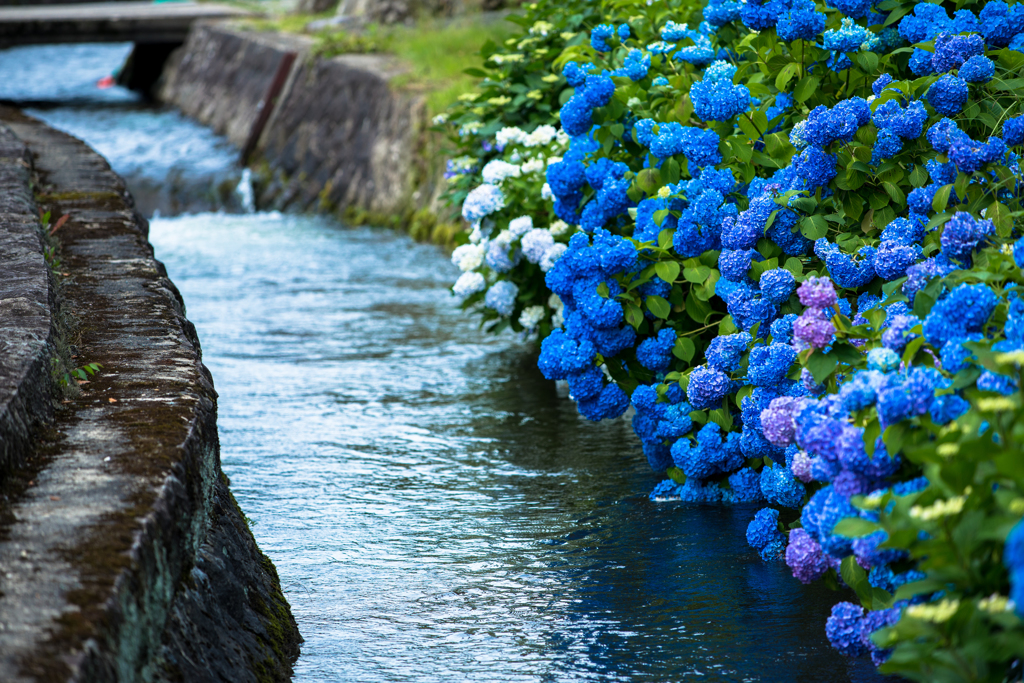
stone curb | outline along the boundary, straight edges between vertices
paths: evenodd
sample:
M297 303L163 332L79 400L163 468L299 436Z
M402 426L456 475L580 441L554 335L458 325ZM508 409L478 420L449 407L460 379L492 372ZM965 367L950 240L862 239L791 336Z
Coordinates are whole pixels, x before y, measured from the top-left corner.
M181 298L147 241L148 224L136 211L122 180L85 143L7 109L0 116L32 153L38 202L54 216L71 215L60 232L62 268L70 276L61 289L63 299L80 320L77 363L101 363L102 369L55 418L55 435L41 445L48 462L12 508L13 518L0 532L0 681L288 681L300 638L271 563L260 553L221 472L216 421L216 394L193 326L185 317Z
M26 146L7 130L0 130L0 484L4 483L9 472L25 465L31 452L31 441L40 428L52 420L53 412L50 394L49 366L53 353L51 325L51 295L49 269L44 259L40 225L32 195L29 154Z
M258 197L260 207L305 211L360 210L379 215L399 215L429 203L436 192L437 169L430 169L424 155L424 132L429 125L424 97L393 87L392 80L406 69L394 56L375 54L348 54L327 59L312 57L313 39L306 36L245 31L227 23L195 23L184 46L170 57L157 90L158 98L226 137L240 149L250 140L260 182ZM283 59L289 53L299 54L263 128L257 132L253 129Z

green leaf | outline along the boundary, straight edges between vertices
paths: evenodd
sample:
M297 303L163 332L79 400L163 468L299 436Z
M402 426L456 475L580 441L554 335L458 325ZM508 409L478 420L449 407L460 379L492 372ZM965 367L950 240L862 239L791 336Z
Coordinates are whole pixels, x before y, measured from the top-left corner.
M791 257L785 261L784 268L789 271L795 276L801 276L803 272L803 263L797 258Z
M760 140L761 134L747 116L740 116L738 120L738 124L741 130L752 140Z
M731 431L733 424L733 420L730 412L722 409L716 409L709 412L709 420L720 426L723 431L727 432Z
M666 250L672 248L675 230L670 229L666 229L659 232L658 239L658 243L659 247Z
M637 175L636 182L638 187L649 195L654 195L660 188L663 184L661 180L661 175L659 169L655 168L649 168L641 170Z
M790 63L781 69L775 80L775 87L781 92L786 92L790 80L796 75L798 68L798 64L794 63Z
M674 283L678 278L680 271L680 264L675 261L662 261L657 263L655 267L658 277L664 281L670 284Z
M949 198L953 188L953 184L947 184L938 189L932 201L932 208L937 213L945 211L949 202Z
M911 173L910 178L910 183L916 188L924 187L928 180L928 174L925 169L924 165L918 164Z
M662 209L655 212L652 217L656 225L661 226L669 214L669 209Z
M839 521L833 529L833 533L851 538L859 538L870 534L880 529L879 524L865 519L854 517L847 517Z
M881 426L877 420L873 420L865 426L862 438L866 451L869 456L873 456L875 452L877 439L881 432Z
M829 377L836 368L838 364L838 360L833 356L824 354L821 350L816 349L807 360L804 365L811 373L816 383L821 384Z
M656 295L648 295L645 300L645 304L649 311L657 317L661 319L667 319L671 311L671 306L668 301L661 297Z
M864 71L870 74L877 70L879 59L877 53L866 51L861 51L857 53L855 58L858 65Z
M627 323L631 325L634 329L638 328L644 321L644 315L641 309L634 302L628 302L625 307L625 316Z
M1002 237L1008 237L1012 234L1013 220L1010 210L1003 204L996 201L991 204L987 209L985 215L986 218L993 221L997 229L997 234Z
M706 324L708 317L712 315L713 311L709 304L696 297L692 291L687 296L685 303L685 311L694 321L702 324Z
M828 227L826 219L821 215L814 215L803 218L800 222L799 226L801 234L809 240L814 241L827 235Z
M685 484L686 480L686 476L680 468L674 467L669 467L666 471L667 476L674 481L679 484Z
M844 582L856 592L861 601L862 605L870 607L872 597L871 590L872 588L868 582L867 577L867 573L857 563L854 555L850 555L842 560L840 572Z
M892 200L901 206L906 205L906 197L903 191L898 186L891 182L885 181L887 182L883 182L883 188Z
M697 267L688 267L683 269L683 276L685 280L694 284L703 284L711 273L711 269L706 266L699 266Z
M673 355L685 362L690 362L694 356L696 351L694 342L688 337L678 337L673 350Z
M819 78L815 76L806 76L799 81L793 93L794 98L797 102L802 103L809 99L816 90L819 82Z
M903 422L888 426L883 433L882 437L889 455L894 455L901 452L907 436L907 427Z

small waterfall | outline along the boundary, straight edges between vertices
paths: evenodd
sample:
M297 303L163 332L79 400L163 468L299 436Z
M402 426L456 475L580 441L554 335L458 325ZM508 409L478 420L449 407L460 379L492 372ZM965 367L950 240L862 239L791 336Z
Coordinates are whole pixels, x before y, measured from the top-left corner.
M251 181L251 172L249 168L243 169L241 178L235 190L239 197L244 211L247 213L255 213L256 209L254 197L254 193Z

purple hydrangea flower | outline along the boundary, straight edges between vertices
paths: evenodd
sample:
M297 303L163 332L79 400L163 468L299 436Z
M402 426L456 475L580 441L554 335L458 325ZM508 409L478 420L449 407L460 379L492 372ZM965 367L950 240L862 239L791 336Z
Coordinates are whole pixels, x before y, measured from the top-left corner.
M832 281L826 277L818 277L810 276L799 287L797 291L800 301L804 306L822 309L834 306L838 299Z

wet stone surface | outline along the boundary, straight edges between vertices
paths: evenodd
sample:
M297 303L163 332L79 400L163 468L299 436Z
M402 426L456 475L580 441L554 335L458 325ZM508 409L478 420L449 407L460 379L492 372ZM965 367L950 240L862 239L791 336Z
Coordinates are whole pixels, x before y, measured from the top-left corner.
M51 298L48 268L44 260L41 234L29 183L29 157L26 147L7 130L0 130L0 486L9 471L26 463L31 449L31 441L36 432L53 417L49 394L49 360L52 355L51 322Z
M13 507L0 544L0 681L75 681L148 680L230 681L288 680L300 639L271 564L257 548L220 471L215 392L193 326L185 318L181 299L146 239L147 223L136 211L122 181L97 154L76 139L8 110L4 114L8 128L28 146L35 164L37 201L54 216L71 215L60 232L62 268L68 275L61 294L79 321L76 346L80 363L100 363L103 370L82 387L81 395L64 403L47 444L48 462Z

